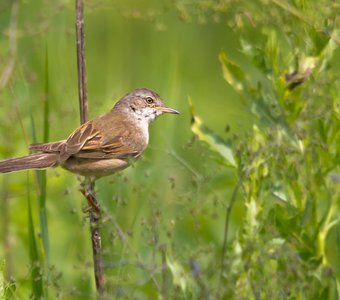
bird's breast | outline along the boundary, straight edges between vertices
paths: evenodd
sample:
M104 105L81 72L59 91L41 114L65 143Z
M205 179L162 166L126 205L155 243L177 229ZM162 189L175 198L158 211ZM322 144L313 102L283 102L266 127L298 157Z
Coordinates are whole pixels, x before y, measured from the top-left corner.
M148 125L146 122L140 121L135 123L135 131L133 135L134 135L136 140L134 141L136 146L140 145L140 150L143 151L145 150L149 142L149 134Z
M63 168L74 173L84 176L88 176L98 178L105 176L107 176L124 169L130 165L132 161L127 159L118 159L114 158L110 159L96 159L74 158L72 157L67 160L61 164Z

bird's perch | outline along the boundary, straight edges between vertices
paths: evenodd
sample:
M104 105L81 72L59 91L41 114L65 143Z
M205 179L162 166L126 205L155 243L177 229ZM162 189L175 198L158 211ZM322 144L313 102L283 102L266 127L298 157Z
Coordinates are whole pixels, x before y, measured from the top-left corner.
M85 51L84 29L83 4L83 0L76 0L76 34L77 56L78 78L79 107L80 105L80 118L81 124L87 122L88 118L87 86L86 72Z
M81 187L81 191L88 201L89 205L89 210L91 230L91 238L93 254L94 275L95 275L96 288L99 295L102 295L104 291L105 280L101 254L101 238L99 229L100 217L100 213L94 191L94 183L92 183ZM81 124L85 123L88 119L87 85L86 74L85 54L84 23L84 18L83 14L84 10L83 5L83 0L76 0L76 33L77 55L78 77L78 90L79 96L80 116ZM97 210L93 208L96 206Z

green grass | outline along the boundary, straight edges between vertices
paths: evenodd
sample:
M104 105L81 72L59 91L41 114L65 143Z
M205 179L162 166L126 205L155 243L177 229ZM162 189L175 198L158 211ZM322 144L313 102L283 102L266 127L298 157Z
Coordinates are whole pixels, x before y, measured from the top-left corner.
M39 254L38 247L36 239L36 234L35 232L33 219L30 200L30 193L28 189L27 196L28 218L28 242L29 246L30 266L30 271L31 285L32 289L31 291L33 299L41 299L45 297L44 288L44 271L43 271L41 255Z
M134 88L145 86L156 90L168 104L181 112L181 116L162 116L150 127L150 144L142 159L122 173L97 181L96 188L104 214L101 226L103 253L109 297L120 299L310 299L339 299L339 293L339 167L339 60L337 3L329 1L264 2L234 1L166 1L143 1L87 2L85 9L86 48L88 75L89 116L93 117L110 109L115 101ZM61 169L51 169L40 173L24 172L1 175L1 238L4 244L0 251L3 263L1 284L6 299L39 299L43 295L50 299L96 299L88 220L82 209L87 206L79 191L77 178ZM0 158L27 155L27 143L65 139L79 124L73 2L50 3L20 1L17 28L17 47L12 54L7 32L11 22L11 5L3 9L0 21L0 75L6 67L9 55L15 55L15 66L7 84L0 92ZM291 91L284 75L296 70L294 80L307 79ZM188 97L192 103L196 123L189 123L192 118ZM310 77L306 78L306 66L314 68Z

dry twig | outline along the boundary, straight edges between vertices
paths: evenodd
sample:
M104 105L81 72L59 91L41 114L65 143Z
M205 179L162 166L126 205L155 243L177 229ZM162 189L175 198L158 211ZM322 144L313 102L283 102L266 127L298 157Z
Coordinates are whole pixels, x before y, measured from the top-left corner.
M100 212L94 192L94 182L88 183L88 180L85 180L85 186L81 188L81 191L88 201L89 205L89 209L91 230L91 236L93 255L94 272L97 292L101 296L104 292L105 279L104 275L101 253L101 240L99 228L100 218ZM88 120L88 115L87 113L88 109L86 81L85 47L84 42L85 44L84 33L83 0L76 0L76 33L77 55L78 77L78 87L80 111L80 119L82 124ZM98 209L94 209L95 206Z
M3 71L0 77L0 90L4 88L7 84L13 72L16 61L17 43L17 24L19 8L19 1L15 1L12 6L11 15L11 21L9 31L9 58L7 59L7 63L3 70Z

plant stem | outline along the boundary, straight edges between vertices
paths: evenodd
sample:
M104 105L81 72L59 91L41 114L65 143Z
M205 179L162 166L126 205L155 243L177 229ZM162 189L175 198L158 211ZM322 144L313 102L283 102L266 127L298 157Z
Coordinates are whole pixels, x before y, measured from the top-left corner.
M93 256L94 273L97 291L100 299L104 292L105 280L103 269L101 250L101 239L99 227L100 219L100 212L94 192L94 181L87 184L85 183L85 187L81 191L88 201L89 205L89 212L91 231L91 237ZM79 95L80 117L81 124L87 122L88 118L87 84L86 75L85 52L84 25L84 9L83 0L76 0L76 33L77 55L78 77L78 91ZM85 178L85 182L87 182L89 178Z
M239 188L241 187L246 171L243 171L239 177L239 178L233 191L230 202L226 209L226 214L224 228L224 233L222 249L221 260L221 267L220 271L219 288L221 285L223 276L224 266L224 262L226 254L228 243L229 226L231 217L232 210L236 201Z
M81 124L87 122L88 118L87 84L86 74L85 51L84 27L83 4L83 0L76 0L76 34L77 56L78 78L79 107L80 105L80 118Z

